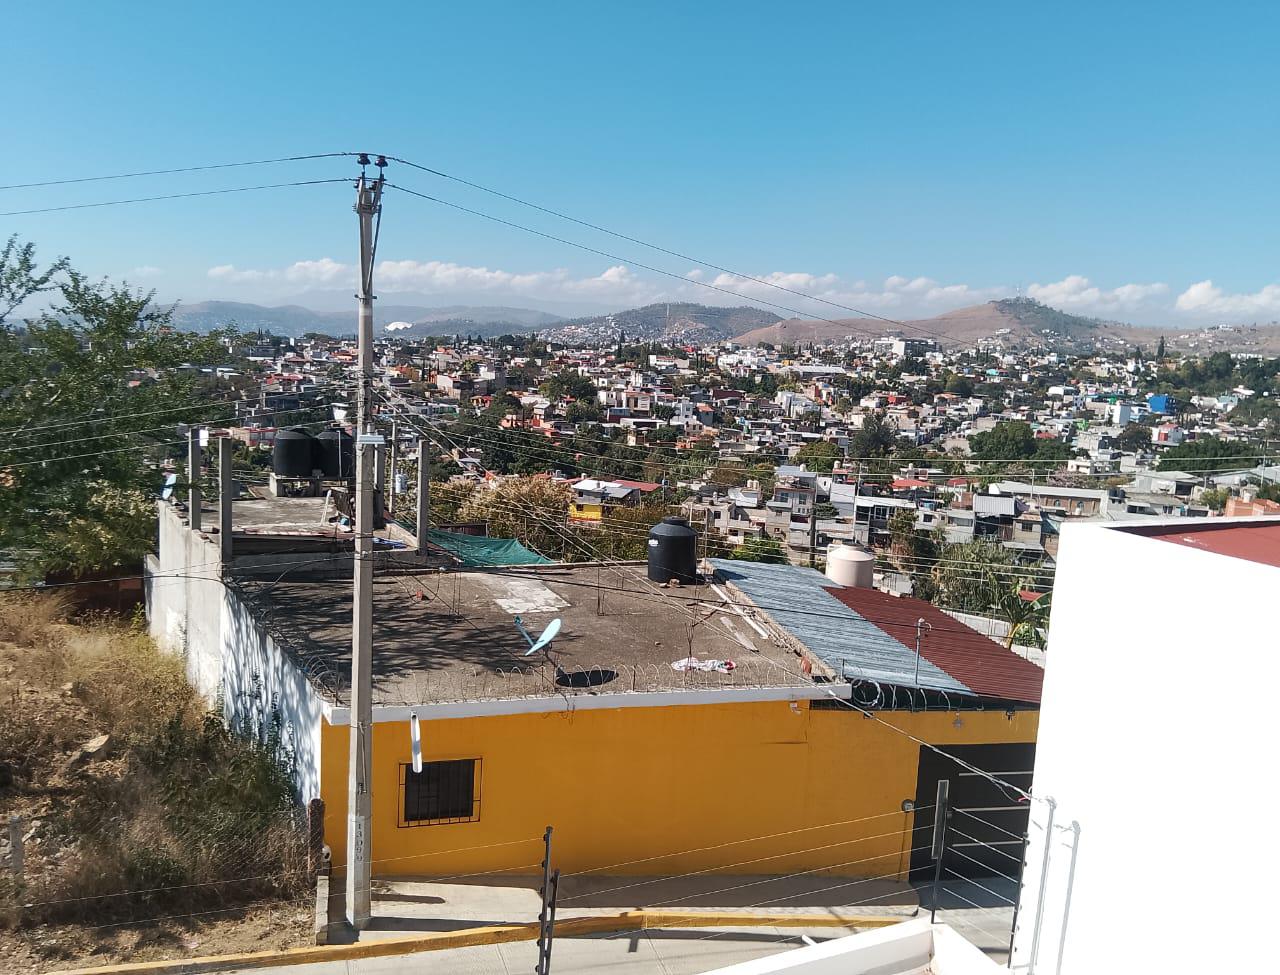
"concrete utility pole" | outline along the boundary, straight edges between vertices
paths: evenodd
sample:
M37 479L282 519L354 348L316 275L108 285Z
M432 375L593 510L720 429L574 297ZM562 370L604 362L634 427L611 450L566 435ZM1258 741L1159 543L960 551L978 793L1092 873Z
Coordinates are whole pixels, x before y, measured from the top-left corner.
M346 916L352 927L359 929L366 925L371 915L371 809L372 639L373 533L375 467L383 442L380 435L361 433L357 441L356 524L354 571L352 664L350 699L350 743L348 773L348 809L346 891Z
M418 460L416 494L416 541L419 558L425 555L430 516L430 451L428 439L418 438Z
M373 561L374 497L384 440L373 432L373 273L380 220L386 158L377 156L378 177L369 181L363 169L371 163L363 152L357 159L362 168L358 182L355 208L359 223L361 279L358 296L358 338L359 376L353 601L352 668L351 672L346 887L346 918L356 930L366 926L371 916L371 780Z
M201 475L202 466L201 427L190 427L188 446L189 492L189 526L194 533L202 530L202 508Z
M359 304L358 327L358 361L360 376L360 385L358 393L358 423L360 432L370 432L372 423L373 353L373 273L381 211L381 197L385 181L382 171L386 164L385 157L377 156L376 164L380 174L372 181L366 177L363 167L370 164L368 156L362 153L357 159L363 170L356 184L357 194L355 208L359 221L360 265L361 273L360 290L357 296Z
M389 519L394 517L396 512L397 489L398 441L398 423L393 420L391 424L391 441L389 447L389 457L388 470L386 478L387 496L386 514Z
M218 442L219 476L219 534L220 556L224 565L232 560L233 549L232 543L233 523L234 478L233 467L233 441L228 437L221 437Z

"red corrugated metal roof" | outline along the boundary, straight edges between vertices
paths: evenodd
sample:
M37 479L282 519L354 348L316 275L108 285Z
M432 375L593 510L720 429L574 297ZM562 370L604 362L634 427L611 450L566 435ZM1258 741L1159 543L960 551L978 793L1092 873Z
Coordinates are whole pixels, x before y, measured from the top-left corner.
M1197 524L1192 522L1185 526L1163 526L1157 531L1139 531L1134 533L1148 534L1166 542L1199 549L1235 558L1280 567L1280 520L1250 524L1227 525Z
M862 616L892 638L914 652L917 619L923 619L934 628L924 635L921 656L982 696L1039 704L1044 672L1037 666L1007 650L1003 646L948 615L927 602L911 597L898 597L873 589L848 587L827 589L829 594Z

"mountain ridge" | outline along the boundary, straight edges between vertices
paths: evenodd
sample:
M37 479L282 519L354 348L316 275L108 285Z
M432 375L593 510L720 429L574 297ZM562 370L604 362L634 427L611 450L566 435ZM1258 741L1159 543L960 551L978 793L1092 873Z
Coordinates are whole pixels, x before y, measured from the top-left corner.
M830 321L792 318L734 336L733 341L748 345L759 343L790 344L888 336L929 338L944 346L969 345L985 339L999 339L1002 343L1017 346L1058 341L1074 344L1104 340L1131 326L1064 312L1029 298L1019 297L1002 299L951 310L930 318L897 321L864 317L849 318Z
M766 327L781 320L778 316L750 305L729 307L704 305L687 302L660 302L603 315L585 316L566 320L540 332L541 336L557 342L595 344L616 341L622 336L634 341L722 341L730 338L747 326Z
M313 331L334 335L354 334L356 330L356 308L340 311L320 311L295 304L268 306L244 302L211 300L174 306L174 322L179 328L203 332L233 324L247 331L266 330L278 335L297 336ZM479 306L451 305L434 308L410 305L375 305L375 333L384 333L388 323L408 322L413 328L395 331L400 335L453 334L457 333L491 335L528 333L560 321L558 316L532 309L501 306Z

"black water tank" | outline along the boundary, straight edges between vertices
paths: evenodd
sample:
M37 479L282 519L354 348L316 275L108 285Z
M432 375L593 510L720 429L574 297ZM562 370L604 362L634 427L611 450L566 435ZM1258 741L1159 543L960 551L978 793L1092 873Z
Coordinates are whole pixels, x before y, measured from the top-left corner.
M274 441L272 464L273 472L280 477L303 478L312 476L313 462L313 438L309 432L301 428L289 428L277 431Z
M650 530L648 538L648 579L654 582L667 583L674 578L685 584L697 583L696 534L684 517L669 516L665 518Z
M315 439L316 457L315 466L321 470L324 477L339 479L355 477L355 442L353 437L341 428L330 428L319 434Z

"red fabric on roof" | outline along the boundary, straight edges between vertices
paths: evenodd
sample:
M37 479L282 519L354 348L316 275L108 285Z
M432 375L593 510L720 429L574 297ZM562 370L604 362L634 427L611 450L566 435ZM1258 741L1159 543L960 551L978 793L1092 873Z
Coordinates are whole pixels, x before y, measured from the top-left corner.
M911 478L902 478L892 481L891 488L895 490L921 488L926 488L930 487L929 482L922 480Z
M1042 698L1043 670L1006 649L1000 644L948 615L929 603L912 597L898 597L873 589L848 587L826 589L828 593L914 653L917 620L922 618L933 627L922 639L922 657L982 696L1038 704Z

